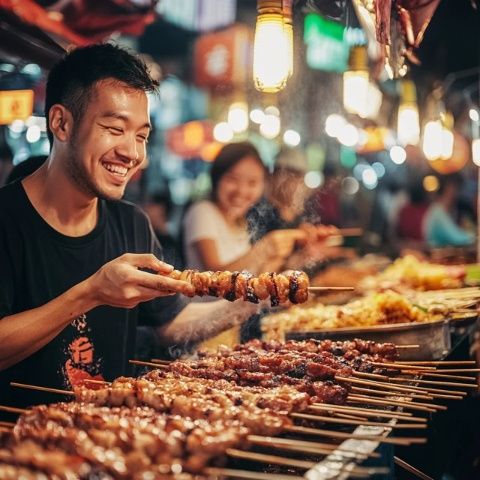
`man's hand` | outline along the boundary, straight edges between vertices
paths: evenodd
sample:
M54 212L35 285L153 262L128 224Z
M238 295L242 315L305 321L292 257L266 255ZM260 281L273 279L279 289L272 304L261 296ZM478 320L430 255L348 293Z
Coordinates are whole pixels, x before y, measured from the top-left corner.
M169 278L168 274L172 272L173 267L159 260L152 254L124 254L106 264L87 280L88 290L97 305L107 305L125 308L132 308L143 302L159 297L171 295L176 293L189 294L193 293L193 286L189 283ZM157 273L150 273L139 269L147 269Z

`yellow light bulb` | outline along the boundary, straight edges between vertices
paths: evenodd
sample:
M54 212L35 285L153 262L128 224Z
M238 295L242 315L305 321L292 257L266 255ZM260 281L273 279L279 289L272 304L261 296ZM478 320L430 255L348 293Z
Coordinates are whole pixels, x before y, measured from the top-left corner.
M282 90L285 86L290 74L291 66L293 60L289 60L289 54L292 50L289 45L282 13L267 13L258 15L256 25L254 42L253 71L254 81L256 89L263 92L272 93Z
M404 103L399 105L397 121L397 134L399 142L403 145L411 144L412 145L418 145L420 138L419 111L416 104L412 103Z

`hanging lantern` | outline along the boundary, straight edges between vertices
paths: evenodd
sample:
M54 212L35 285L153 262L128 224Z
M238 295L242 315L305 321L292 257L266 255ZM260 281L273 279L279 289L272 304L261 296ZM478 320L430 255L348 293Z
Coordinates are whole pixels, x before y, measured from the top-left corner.
M255 30L253 64L253 72L255 88L260 91L270 93L278 92L284 88L293 68L293 28L285 25L282 0L258 0L257 9L258 13Z
M403 145L411 144L412 145L418 145L420 138L420 131L419 116L416 93L415 84L410 80L403 80L400 84L400 102L397 119L397 131L398 141Z
M369 80L367 51L364 46L351 47L349 62L349 69L343 74L343 102L345 110L352 114L356 114L362 117L366 116L368 108Z

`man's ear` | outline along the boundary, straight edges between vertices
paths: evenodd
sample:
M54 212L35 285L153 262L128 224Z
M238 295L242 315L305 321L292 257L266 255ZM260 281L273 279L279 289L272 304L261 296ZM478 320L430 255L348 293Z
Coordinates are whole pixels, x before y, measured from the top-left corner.
M73 124L74 120L72 115L70 111L64 106L60 104L54 104L49 111L48 118L50 130L51 130L54 137L61 142L65 142L69 140L72 134L73 128Z

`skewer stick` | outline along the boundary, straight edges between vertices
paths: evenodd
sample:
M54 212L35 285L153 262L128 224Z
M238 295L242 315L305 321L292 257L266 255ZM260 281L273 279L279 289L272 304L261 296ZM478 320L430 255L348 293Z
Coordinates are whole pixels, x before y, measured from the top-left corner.
M156 363L168 365L175 361L173 360L166 360L154 358L153 357L150 361L153 363Z
M388 381L390 377L385 375L367 373L363 372L359 372L354 370L352 372L352 376L358 377L361 378L366 378L376 380L381 380Z
M24 409L13 407L8 406L0 405L0 411L3 411L11 413L20 414L20 415L25 413L29 410L25 409Z
M437 411L432 408L421 406L415 404L411 404L407 402L396 402L388 400L383 400L373 399L369 397L358 397L350 395L349 396L346 403L354 403L378 405L392 405L399 406L413 410L421 411L425 412L434 413Z
M363 421L368 421L368 418L355 415L345 414L337 412L330 412L333 413L334 417L343 418L352 420Z
M402 345L396 345L396 348L399 349L416 349L420 348L420 345L416 344L406 344Z
M398 457L394 456L394 463L422 480L434 480L433 478L425 474L419 470Z
M307 470L312 468L316 465L315 462L282 457L272 455L253 452L248 452L236 449L230 448L226 450L226 454L231 457L236 458L243 459L251 461L257 461L265 463L274 464L297 468Z
M218 468L210 467L203 470L203 472L210 477L228 477L245 479L256 480L302 480L303 477L291 475L284 475L276 473L267 473L252 471L242 470L223 468Z
M11 434L13 433L13 429L10 427L6 427L0 426L0 433L6 433Z
M227 455L236 458L265 463L292 467L307 470L313 468L316 464L315 462L300 460L273 455L246 451L231 448L226 450ZM368 478L372 475L382 473L384 474L389 472L388 469L381 467L358 467L340 466L340 468L334 470L343 471L347 471L357 478Z
M11 387L15 387L27 389L52 393L58 394L65 395L75 396L75 393L72 391L53 388L39 386L20 383L14 382L10 382Z
M447 366L454 365L466 366L469 365L474 365L477 363L474 361L442 361L438 360L440 361L397 361L394 363L398 363L412 365L419 365L436 366L449 365Z
M464 376L448 374L435 373L427 372L421 372L420 376L424 377L441 378L453 380L459 380L463 381L463 380L472 382L476 382L477 380L478 379L474 376ZM409 374L409 371L403 371L402 374ZM417 374L410 374L413 375L419 375Z
M435 398L437 393L440 393L449 395L453 395L457 394L462 395L466 395L466 392L460 391L456 391L432 388L421 387L411 386L399 386L391 383L379 382L371 380L362 380L354 378L348 377L343 377L335 376L336 380L348 383L371 386L370 385L380 388L393 390L410 393L411 391L418 392L423 392Z
M89 383L101 385L111 385L111 382L104 381L102 380L88 379L84 379L83 382L85 383Z
M402 437L398 437L394 438L390 437L384 437L380 435L368 435L351 433L339 432L328 430L318 429L306 427L294 426L287 426L286 431L297 433L315 435L326 436L332 438L368 440L396 445L408 446L412 444L421 444L426 443L427 439L426 438Z
M428 403L422 402L413 402L408 399L404 400L380 399L365 395L361 394L357 394L353 393L354 394L350 394L348 398L352 397L357 398L373 399L384 402L388 405L394 405L403 406L403 404L409 405L422 406L435 410L447 410L447 407L442 405Z
M325 286L310 286L312 287L308 287L308 291L312 293L318 292L331 291L352 291L356 288L349 286L344 286L346 287L340 286L331 286L333 287Z
M4 421L0 421L0 427L11 428L15 427L16 424L14 422Z
M152 367L161 369L162 368L167 368L167 366L152 362L141 361L137 360L129 360L129 363L132 364L136 365Z
M480 372L480 368L476 368L466 369L461 368L459 369L438 369L438 373L476 373Z
M396 378L394 377L390 379L390 381L401 382L409 382L422 384L435 385L443 386L448 387L454 387L473 388L477 388L477 384L472 384L453 382L439 381L418 379L412 379Z
M365 453L361 453L356 450L341 447L336 444L317 442L313 442L302 440L296 440L289 438L267 437L256 435L249 435L246 441L253 443L268 445L274 445L276 446L283 445L287 446L294 445L312 450L316 448L327 450L330 453L334 451L342 453L346 453L360 455L365 457L380 458L380 454L375 452Z
M428 421L424 418L420 417L414 417L412 413L408 412L392 412L392 411L367 408L351 406L344 406L336 410L332 410L329 405L323 404L312 404L308 409L314 411L345 412L360 413L368 417L380 417L387 418L402 419L406 421L413 421L418 422L425 423Z
M250 442L259 446L270 448L277 450L284 450L301 453L313 455L329 455L333 453L335 449L329 448L318 448L304 447L292 444L278 444L274 442L263 441ZM359 458L366 459L366 457L359 455ZM349 455L353 455L352 453L348 453ZM309 443L314 443L312 442L306 442Z
M420 399L427 400L433 400L432 396L414 393L407 394L391 391L377 390L359 387L351 387L351 391L354 392L365 393L373 395L386 396L400 396L404 397L407 396L410 398Z
M421 366L406 364L391 363L383 362L371 362L372 365L375 366L383 367L400 370L406 370L404 369L410 370L414 369L420 371L433 371L437 370L436 367L426 366Z
M409 428L418 429L423 429L427 428L427 424L398 424L394 425L386 422L360 422L352 420L342 419L337 419L333 417L312 415L308 414L298 413L292 413L290 416L294 418L304 419L309 420L320 421L324 423L332 423L342 425L351 425L356 426L360 425L371 426L376 426L388 428L392 428L405 429Z

